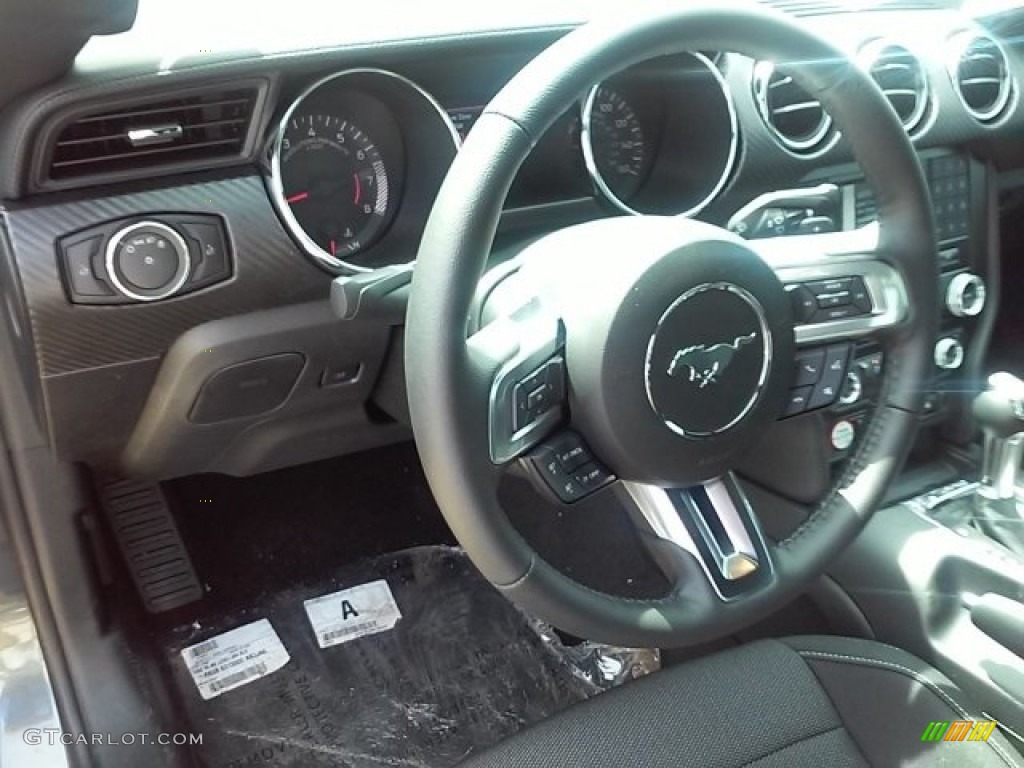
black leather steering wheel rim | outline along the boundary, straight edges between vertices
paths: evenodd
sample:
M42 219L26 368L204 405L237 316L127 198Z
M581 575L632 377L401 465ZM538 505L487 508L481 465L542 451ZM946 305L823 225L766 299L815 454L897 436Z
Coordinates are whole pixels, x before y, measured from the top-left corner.
M436 199L419 252L407 318L405 353L412 425L428 482L455 536L484 575L511 600L532 613L578 635L629 645L673 646L696 642L733 631L776 609L804 589L856 535L879 504L913 440L937 322L937 275L934 227L922 172L907 135L877 86L838 50L778 13L707 5L587 24L566 36L527 65L489 104L465 142ZM653 601L638 601L595 592L563 575L539 557L518 534L497 502L495 472L486 448L487 418L472 394L483 390L487 373L478 369L466 349L467 318L492 244L504 199L517 171L537 139L588 86L642 60L685 50L729 50L760 59L787 62L800 83L822 102L845 137L876 196L879 213L879 253L902 273L911 312L905 322L884 334L888 361L879 404L843 477L798 530L773 547L775 578L770 587L729 603L700 586Z

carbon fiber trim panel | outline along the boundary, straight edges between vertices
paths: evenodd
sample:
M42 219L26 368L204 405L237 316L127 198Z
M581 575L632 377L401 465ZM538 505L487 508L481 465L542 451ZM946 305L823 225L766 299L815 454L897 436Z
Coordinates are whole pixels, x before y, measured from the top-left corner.
M185 182L168 188L11 210L6 213L10 236L21 275L41 374L44 379L57 375L162 356L178 335L203 322L252 311L326 298L331 278L311 264L286 234L271 206L261 177L254 175L211 181ZM234 276L230 281L175 299L143 305L92 307L70 304L64 292L56 252L56 238L110 219L164 213L215 213L224 217L234 259Z

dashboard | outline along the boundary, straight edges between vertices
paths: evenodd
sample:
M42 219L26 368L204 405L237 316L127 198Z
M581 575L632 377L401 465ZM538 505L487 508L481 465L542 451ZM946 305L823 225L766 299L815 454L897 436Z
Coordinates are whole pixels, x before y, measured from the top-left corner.
M519 69L572 26L558 25L297 50L273 56L243 52L208 61L199 56L175 68L90 66L32 94L0 117L0 145L12 171L3 175L2 279L6 311L18 334L38 413L57 455L134 475L169 477L204 471L246 474L405 438L405 388L401 365L402 292L435 194L484 106ZM874 202L836 125L781 63L755 61L731 52L697 51L649 60L589 87L537 142L507 196L493 256L496 265L545 232L593 218L642 214L694 216L750 237L857 229L874 221ZM1024 165L1014 146L1024 126L1024 62L1012 39L957 13L925 3L895 3L895 9L854 15L818 9L804 18L871 72L920 152L933 199L947 307L936 343L936 372L929 417L949 427L964 417L958 393L979 364L993 320L984 300L998 289L998 243L993 233L997 184ZM849 381L833 417L855 427L878 360L876 349L854 351L857 398ZM392 315L342 314L327 300L333 291L385 291L395 294ZM610 243L628 258L629 243Z

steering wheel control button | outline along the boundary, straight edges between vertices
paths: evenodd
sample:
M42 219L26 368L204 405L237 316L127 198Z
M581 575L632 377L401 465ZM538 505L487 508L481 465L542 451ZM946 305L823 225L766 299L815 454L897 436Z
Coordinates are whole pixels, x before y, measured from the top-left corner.
M808 408L813 388L812 386L804 386L791 390L787 404L784 413L784 417L794 416L804 412Z
M698 286L679 297L663 314L649 343L646 361L646 382L649 402L670 430L687 437L705 437L725 432L740 422L757 403L771 367L771 334L762 307L753 295L736 285L723 282Z
M590 463L585 465L573 474L573 479L581 489L583 493L588 494L595 491L611 482L613 478L607 469L596 463Z
M818 310L818 304L816 296L806 286L797 284L786 288L792 302L794 314L797 322L804 323L810 322Z
M547 445L554 451L555 457L562 468L566 472L572 472L585 464L592 461L592 457L577 433L566 432L550 440Z
M834 425L831 431L830 436L831 445L836 451L843 452L847 451L853 444L856 437L856 430L853 424L847 420L841 420Z
M826 347L824 370L820 380L815 386L809 402L809 409L815 409L830 406L836 401L845 378L851 348L849 344L839 344Z
M802 387L815 384L820 380L825 361L825 349L798 352L796 363L797 371L793 386Z
M865 282L862 277L854 277L850 279L850 295L852 305L863 314L869 314L873 312L874 307L868 290Z
M820 309L815 314L812 319L812 323L826 323L864 315L862 311L852 304L845 304L843 305Z
M616 478L609 470L596 460L577 432L565 431L556 435L539 447L529 456L528 463L543 482L543 487L550 491L561 502L570 503L584 497L612 482Z
M560 357L548 362L530 374L516 385L513 391L514 406L513 427L516 431L524 429L537 421L550 411L561 406L565 392L564 362Z
M167 298L178 292L188 279L191 267L191 259L186 242L176 230L161 222L145 221L122 228L111 237L106 247L105 264L107 276L120 294L136 301L145 302Z
M814 324L832 322L871 314L874 309L869 290L863 278L858 276L851 276L785 286L792 300L796 321L801 324Z

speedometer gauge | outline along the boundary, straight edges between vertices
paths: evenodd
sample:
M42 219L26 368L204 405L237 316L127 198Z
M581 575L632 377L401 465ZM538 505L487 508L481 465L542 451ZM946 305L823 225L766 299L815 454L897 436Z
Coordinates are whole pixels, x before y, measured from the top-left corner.
M724 78L714 62L702 53L683 53L653 58L632 66L591 88L583 104L581 142L584 161L599 198L625 214L694 216L704 209L722 190L731 177L738 150L738 125L732 97Z
M649 149L642 125L634 109L626 99L616 91L606 86L600 86L593 91L585 108L584 128L587 133L585 147L589 150L587 160L591 163L594 179L599 185L604 184L603 192L611 199L626 202L635 194L644 181L649 159Z
M326 113L304 113L292 115L280 140L280 169L281 193L288 210L301 231L315 247L332 258L340 261L370 246L382 234L392 210L387 167L379 149L372 136L345 116Z

